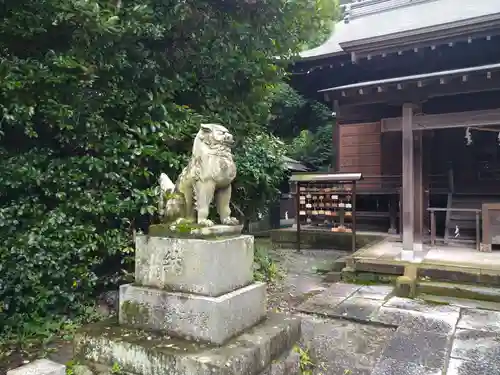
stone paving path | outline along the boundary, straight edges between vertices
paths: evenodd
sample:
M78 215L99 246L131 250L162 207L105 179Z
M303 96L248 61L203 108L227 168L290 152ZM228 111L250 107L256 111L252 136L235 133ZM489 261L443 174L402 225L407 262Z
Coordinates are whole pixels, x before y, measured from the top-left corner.
M325 291L310 298L296 308L303 319L303 345L309 348L310 354L317 364L312 374L320 375L500 375L500 312L496 311L440 304L429 304L419 300L406 299L392 296L392 286L363 286L338 283L330 286Z
M276 249L271 251L270 255L279 265L285 272L284 279L276 285L270 285L268 300L269 310L289 311L309 297L325 290L331 284L323 282L323 276L318 270L327 270L331 269L331 264L338 258L345 256L346 252L330 250L304 250L300 253L294 250L286 249Z

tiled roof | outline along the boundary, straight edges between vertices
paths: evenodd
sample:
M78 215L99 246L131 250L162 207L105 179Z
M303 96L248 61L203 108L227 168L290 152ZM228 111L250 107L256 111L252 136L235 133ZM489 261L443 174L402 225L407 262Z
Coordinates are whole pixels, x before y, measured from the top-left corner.
M418 34L426 32L445 30L451 27L482 20L487 17L500 16L500 0L368 0L351 4L351 8L346 9L346 19L336 24L333 33L323 45L300 53L303 59L315 59L344 53L346 45L361 41L368 41L379 38L391 39L410 34Z

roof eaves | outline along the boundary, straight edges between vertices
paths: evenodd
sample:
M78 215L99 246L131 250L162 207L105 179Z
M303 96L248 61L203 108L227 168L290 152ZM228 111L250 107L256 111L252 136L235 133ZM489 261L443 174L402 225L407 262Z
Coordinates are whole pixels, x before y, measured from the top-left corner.
M371 86L377 86L387 84L394 84L413 81L417 81L425 79L461 75L469 73L474 73L483 71L500 70L500 62L495 64L491 64L464 68L451 70L433 72L407 76L390 78L386 79L371 81L360 82L353 84L338 86L320 90L317 92L329 92L363 88Z

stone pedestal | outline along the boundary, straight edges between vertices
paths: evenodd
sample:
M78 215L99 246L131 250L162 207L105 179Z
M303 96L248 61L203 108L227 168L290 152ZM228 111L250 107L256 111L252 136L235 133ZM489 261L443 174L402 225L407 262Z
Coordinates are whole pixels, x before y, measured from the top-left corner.
M176 374L246 374L250 375L267 374L299 374L298 358L291 350L293 345L300 337L300 319L284 315L266 316L266 284L253 281L253 266L254 246L253 237L245 235L209 239L161 237L156 234L152 236L138 236L136 240L136 266L135 283L120 286L119 323L107 322L85 327L76 337L76 353L78 358L89 363L110 366L117 362L126 373L137 375Z
M120 324L146 329L161 330L172 336L213 343L219 345L223 344L229 339L233 337L262 320L266 314L266 288L264 283L253 283L253 284L222 295L218 297L214 297L176 292L170 292L163 290L131 285L122 285L120 289L120 303L119 320Z
M123 324L145 329L161 330L173 336L207 342L219 345L262 320L266 313L266 284L253 282L253 236L240 235L236 237L210 240L139 236L136 240L136 285L123 285L120 289L120 299L119 322Z
M136 255L135 276L136 284L143 286L172 291L190 293L209 296L218 296L248 285L253 282L253 266L254 243L252 236L241 235L236 237L213 240L189 239L140 236L136 237Z

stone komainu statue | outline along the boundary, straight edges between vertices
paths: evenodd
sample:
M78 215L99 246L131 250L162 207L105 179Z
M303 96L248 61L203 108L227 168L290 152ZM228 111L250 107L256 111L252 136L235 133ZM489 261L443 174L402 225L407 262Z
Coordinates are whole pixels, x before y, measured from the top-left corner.
M231 217L230 203L231 195L231 184L236 176L236 168L230 148L234 144L233 137L224 126L216 124L202 124L194 140L191 159L178 178L175 186L167 175L162 173L160 177L160 203L159 211L163 221L168 222L173 222L179 219L187 219L203 226L213 226L214 224L208 217L210 204L215 198L215 203L222 225L239 225L238 219Z

